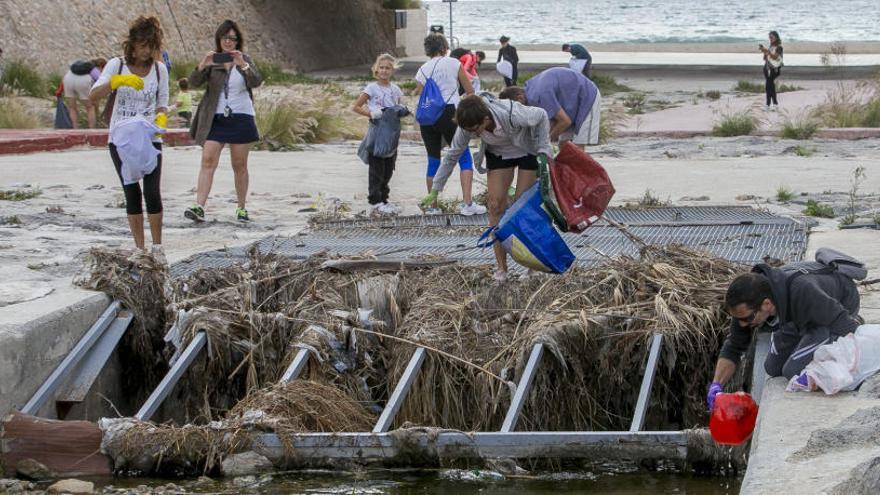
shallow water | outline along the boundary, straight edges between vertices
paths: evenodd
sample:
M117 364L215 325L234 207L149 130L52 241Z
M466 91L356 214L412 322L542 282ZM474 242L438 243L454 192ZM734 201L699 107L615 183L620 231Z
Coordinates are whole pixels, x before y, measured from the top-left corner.
M515 479L499 479L496 473L474 470L406 471L371 471L367 473L309 473L237 478L231 481L198 483L191 480L174 480L175 484L193 493L311 494L373 494L377 495L444 494L466 495L475 494L515 494L533 495L559 493L596 493L625 495L648 494L690 494L709 495L738 494L742 478L716 478L664 473L615 473L593 474L589 472L564 472L526 475ZM131 478L99 481L101 485L111 484L117 488L133 488L141 484L159 488L169 480Z
M689 0L460 0L453 3L453 33L462 45L481 43L496 43L501 33L510 36L514 45L543 43L590 42L652 43L657 42L681 43L750 41L767 43L767 31L778 30L783 41L880 40L880 3L876 0L800 0L796 2L769 3L765 0L738 0L734 2L702 2ZM445 25L448 33L449 4L434 0L423 1L428 10L428 23Z

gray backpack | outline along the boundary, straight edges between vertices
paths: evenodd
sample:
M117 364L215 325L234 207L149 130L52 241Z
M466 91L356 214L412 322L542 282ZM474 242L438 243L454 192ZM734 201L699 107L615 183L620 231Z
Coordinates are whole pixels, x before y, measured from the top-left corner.
M783 269L790 274L785 282L790 295L792 282L801 275L810 274L830 274L836 272L854 281L859 281L864 280L867 276L868 271L864 263L848 255L830 248L820 248L815 252L814 262L805 261L785 266Z

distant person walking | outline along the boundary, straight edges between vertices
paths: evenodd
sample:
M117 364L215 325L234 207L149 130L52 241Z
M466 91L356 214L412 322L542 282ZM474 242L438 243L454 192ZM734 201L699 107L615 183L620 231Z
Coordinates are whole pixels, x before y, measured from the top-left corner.
M485 53L481 51L475 52L465 48L456 48L450 53L450 57L457 59L461 63L468 78L471 82L472 87L475 94L480 92L481 85L479 76L477 72L477 68L485 58ZM463 95L463 90L460 86L459 93Z
M433 179L440 166L443 143L451 144L457 128L454 118L456 108L460 100L458 89L460 83L466 95L474 94L471 84L459 60L446 56L449 49L447 39L440 33L431 33L424 40L425 53L430 59L419 68L415 77L417 93L421 94L429 80L433 80L439 90L445 106L438 120L432 125L420 125L420 131L428 157L428 164L426 176L426 182L428 193L432 190ZM469 150L463 150L458 161L463 202L459 207L460 214L468 216L485 213L486 208L472 201L473 161ZM426 214L441 214L436 202L425 210Z
M191 124L192 112L192 94L189 90L189 83L187 78L181 78L178 82L178 88L179 90L175 100L175 109L178 117L183 120L184 125L188 128Z
M97 117L97 103L92 101L89 97L92 86L99 78L107 62L104 58L98 58L91 60L79 60L70 65L62 79L63 92L70 117L72 128L78 129L79 103L83 103L86 107L87 125L90 129L95 128Z
M766 48L763 44L759 44L759 49L762 53L764 62L763 71L765 82L766 108L769 110L777 110L778 104L776 86L776 80L780 75L783 64L783 47L777 31L770 31L768 35L770 46Z
M368 201L374 212L381 214L395 214L399 211L396 206L388 202L390 191L389 183L395 169L400 126L400 117L409 113L401 104L403 93L399 87L391 81L394 71L398 66L397 59L386 53L378 56L372 68L373 74L376 80L365 87L352 106L353 111L370 119L370 131L373 135L375 145L375 139L394 142L377 143L388 149L381 157L373 153L374 149L367 150L367 163L369 167L368 184Z
M499 97L503 99L511 99L526 105L539 107L545 110L550 120L551 127L549 133L551 141L570 141L579 145L594 145L599 143L601 95L598 88L592 81L576 71L566 68L556 67L545 70L528 80L524 89L513 85L500 93Z
M237 202L235 217L239 222L249 222L250 218L245 204L249 185L248 156L252 144L260 139L256 125L252 90L262 84L262 79L250 57L242 52L245 45L244 33L233 20L225 20L215 32L215 50L207 53L189 77L189 87L196 88L206 84L207 88L199 105L189 133L203 149L196 191L196 203L184 212L185 217L197 222L205 221L205 207L212 187L214 175L219 163L220 155L225 145L229 145Z
M512 45L509 44L510 38L503 34L499 39L501 46L498 52L498 57L496 63L496 67L499 61L507 61L511 66L510 77L504 76L505 86L512 86L517 84L518 72L518 64L519 60L516 48Z
M569 62L569 67L573 70L580 72L588 78L591 78L592 57L588 51L583 45L575 43L562 45L562 51L567 52L571 54L571 58Z
M156 131L166 127L169 92L167 69L159 57L163 41L163 32L158 18L140 16L130 25L128 35L122 45L125 56L114 58L108 62L92 88L89 96L93 103L113 93L112 106L108 144L110 155L123 187L129 224L137 249L145 249L143 206L145 200L152 241L151 252L163 262L162 237L163 210L160 189L162 162L162 140ZM140 184L142 178L143 190Z

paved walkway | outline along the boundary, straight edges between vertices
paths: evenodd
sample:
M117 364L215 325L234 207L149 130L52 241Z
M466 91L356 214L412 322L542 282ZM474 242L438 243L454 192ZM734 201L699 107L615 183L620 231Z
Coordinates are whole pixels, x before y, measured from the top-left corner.
M103 147L107 145L108 129L63 130L47 129L16 129L12 130L2 129L0 133L0 154L13 154L63 150L79 146ZM194 144L187 129L169 129L165 136L165 143L174 146Z

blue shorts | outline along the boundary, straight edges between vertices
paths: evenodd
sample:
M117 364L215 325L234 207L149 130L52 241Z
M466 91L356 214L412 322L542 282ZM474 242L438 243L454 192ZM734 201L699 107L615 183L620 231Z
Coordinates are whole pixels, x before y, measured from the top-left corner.
M470 150L468 149L460 156L458 163L460 171L466 171L473 170L473 159ZM441 164L441 160L429 157L428 159L427 177L432 178L435 176Z

